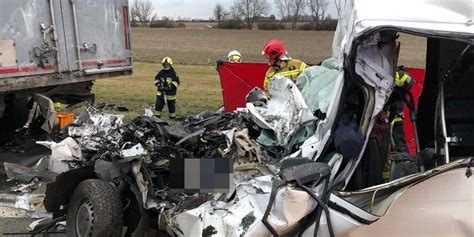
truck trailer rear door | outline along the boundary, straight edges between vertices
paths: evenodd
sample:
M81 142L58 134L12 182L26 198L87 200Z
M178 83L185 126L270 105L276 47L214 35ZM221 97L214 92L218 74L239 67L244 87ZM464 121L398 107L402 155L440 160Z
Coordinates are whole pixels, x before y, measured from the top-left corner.
M63 70L87 72L92 73L100 73L101 71L96 69L103 69L112 67L131 66L131 61L128 7L127 0L117 0L113 1L107 0L81 1L71 0L60 0L63 21L62 30L65 40L74 43L67 43L66 49L67 57L67 68L62 68Z

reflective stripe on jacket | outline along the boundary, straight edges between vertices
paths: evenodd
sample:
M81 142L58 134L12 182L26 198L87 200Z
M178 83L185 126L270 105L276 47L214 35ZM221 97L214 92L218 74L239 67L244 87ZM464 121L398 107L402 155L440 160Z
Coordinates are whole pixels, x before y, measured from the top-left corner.
M271 67L266 73L264 83L264 91L267 92L269 87L270 83L274 76L279 75L290 79L295 82L297 78L303 70L307 68L307 65L303 62L299 60L295 59L289 59L291 60L281 62L281 67L279 68Z
M414 82L412 78L405 72L400 70L396 72L395 79L395 85L409 90L413 86Z
M160 90L164 88L165 88L165 93L166 95L175 96L177 92L177 89L180 84L180 82L179 78L177 74L173 68L172 68L168 70L161 70L155 77L155 86L157 86L157 96L159 96L163 94Z

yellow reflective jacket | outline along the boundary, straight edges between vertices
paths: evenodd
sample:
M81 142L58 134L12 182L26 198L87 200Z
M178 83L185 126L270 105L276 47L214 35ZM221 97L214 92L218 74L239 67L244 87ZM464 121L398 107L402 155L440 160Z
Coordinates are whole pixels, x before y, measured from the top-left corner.
M408 90L413 86L414 82L412 78L411 78L409 74L401 70L397 70L395 76L395 86L404 88Z
M295 82L297 78L303 70L307 68L307 65L303 62L299 60L295 59L289 59L291 60L281 62L281 67L279 68L272 67L268 69L265 76L264 85L264 90L267 94L268 92L269 84L275 75L279 75L290 79Z

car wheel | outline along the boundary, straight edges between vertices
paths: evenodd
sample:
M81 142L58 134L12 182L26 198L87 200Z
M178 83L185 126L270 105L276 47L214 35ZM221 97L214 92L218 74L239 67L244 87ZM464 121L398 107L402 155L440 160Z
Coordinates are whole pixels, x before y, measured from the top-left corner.
M67 226L66 228L67 236L121 236L123 217L121 200L119 190L109 183L99 179L89 179L83 181L78 185L73 194L68 208L67 219Z

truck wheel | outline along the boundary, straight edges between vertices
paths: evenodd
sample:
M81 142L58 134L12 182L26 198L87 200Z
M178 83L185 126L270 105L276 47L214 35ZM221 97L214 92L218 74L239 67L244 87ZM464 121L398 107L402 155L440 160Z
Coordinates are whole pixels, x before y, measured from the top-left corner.
M67 225L66 230L67 236L121 236L123 217L121 199L118 189L105 181L97 179L88 179L83 181L78 185L73 194L68 208L67 219Z
M30 111L27 104L28 102L26 98L22 98L18 99L14 99L6 101L5 111L2 118L0 118L0 132L10 132L20 128L25 125L28 120Z

